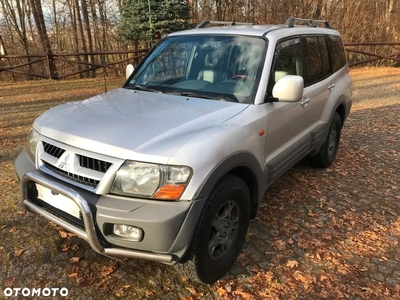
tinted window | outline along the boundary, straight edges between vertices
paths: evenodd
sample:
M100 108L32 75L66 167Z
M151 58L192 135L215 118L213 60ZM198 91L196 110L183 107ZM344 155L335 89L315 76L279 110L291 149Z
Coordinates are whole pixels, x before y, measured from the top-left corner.
M323 71L323 77L326 77L330 75L331 73L330 63L329 58L327 45L325 36L320 36L319 38L318 36L319 47L321 54L322 65Z
M306 68L306 78L305 80L307 85L314 83L320 80L325 77L324 69L322 62L322 54L320 50L319 41L319 36L307 36L302 38L304 47L304 52Z
M335 72L340 69L346 65L346 57L344 47L341 39L340 36L329 35L328 38L328 43L330 56L331 60L331 64L333 72Z

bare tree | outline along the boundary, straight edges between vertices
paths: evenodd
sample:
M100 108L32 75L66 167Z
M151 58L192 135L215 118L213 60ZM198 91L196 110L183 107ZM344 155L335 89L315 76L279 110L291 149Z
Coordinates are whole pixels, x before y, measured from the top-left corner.
M52 53L51 48L50 41L48 37L45 23L43 13L41 2L40 0L30 0L32 10L32 14L35 21L41 43L43 51L47 56L47 67L49 74L51 78L57 78L57 70L53 60L51 58Z
M91 53L95 51L100 51L130 49L137 49L145 46L137 41L122 45L116 30L124 0L0 0L0 33L3 39L4 45L10 54L25 55L40 53L51 54L52 50L58 53L73 52L77 53L75 60L78 64L66 61L62 62L57 61L57 68L67 65L71 73L84 69L88 69L92 63L96 63L95 57ZM289 16L328 20L334 28L339 29L345 42L382 41L400 41L400 0L190 0L193 23L198 23L206 19L245 22L253 22L257 24L282 24ZM100 56L101 63L111 60L117 60L123 58L113 54ZM22 68L29 72L46 68L27 65ZM57 74L54 63L50 60L48 66L53 77ZM377 51L390 52L389 47L379 47ZM24 65L33 59L25 58L18 62ZM46 6L45 10L42 5Z
M93 51L93 43L89 18L88 9L86 0L81 0L81 6L84 24L85 28L87 43L89 52L92 53ZM88 57L90 65L94 63L94 58L93 54L89 54ZM95 73L96 72L92 71L90 73L90 77L95 77Z

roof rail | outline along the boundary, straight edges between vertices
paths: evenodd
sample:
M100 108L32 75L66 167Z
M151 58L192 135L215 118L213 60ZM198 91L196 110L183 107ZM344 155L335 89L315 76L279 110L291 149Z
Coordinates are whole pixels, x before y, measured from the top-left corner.
M253 24L255 23L234 22L236 21L219 21L205 20L196 26L196 28L204 28L209 24L229 25L233 25L231 26L238 25L255 25Z
M285 25L288 27L294 27L294 23L297 21L298 22L308 22L309 26L312 27L317 27L317 23L324 24L326 28L332 28L329 22L325 20L321 20L305 19L301 18L289 17L286 21Z

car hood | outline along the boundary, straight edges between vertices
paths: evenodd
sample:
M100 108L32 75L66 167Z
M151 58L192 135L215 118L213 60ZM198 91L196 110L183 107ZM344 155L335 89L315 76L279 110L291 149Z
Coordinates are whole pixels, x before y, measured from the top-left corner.
M223 123L247 108L248 104L244 104L185 97L165 94L131 90L120 88L110 92L99 95L83 101L67 103L56 107L43 114L35 121L34 128L47 137L78 148L124 159L151 159L144 156L159 156L158 162L165 161L180 147L200 132ZM146 155L138 158L139 153Z

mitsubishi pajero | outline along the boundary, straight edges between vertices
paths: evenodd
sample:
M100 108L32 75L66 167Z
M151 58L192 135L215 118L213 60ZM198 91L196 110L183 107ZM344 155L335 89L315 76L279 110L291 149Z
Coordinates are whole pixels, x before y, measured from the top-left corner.
M86 100L62 104L44 113L35 120L29 134L26 148L15 162L22 192L22 201L27 208L86 240L95 251L109 257L147 259L177 266L185 274L206 283L214 283L229 270L242 248L250 220L256 216L258 208L269 186L304 157L308 156L317 167L327 167L335 160L342 128L351 108L351 80L341 35L325 21L290 18L282 25L259 25L206 21L194 29L169 34L160 40L133 71L122 87ZM307 23L300 27L297 22Z

